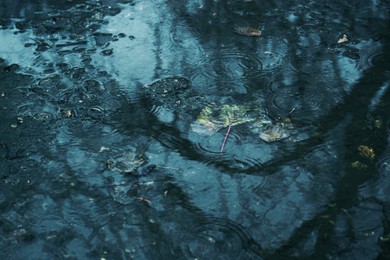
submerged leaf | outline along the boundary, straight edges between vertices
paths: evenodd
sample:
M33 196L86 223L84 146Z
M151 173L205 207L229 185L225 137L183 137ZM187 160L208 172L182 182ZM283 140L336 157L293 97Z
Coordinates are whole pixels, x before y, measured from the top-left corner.
M260 139L261 139L266 142L273 142L278 141L282 139L287 138L290 134L286 127L284 123L277 123L274 125L269 126L266 130L262 131L259 135Z
M207 106L203 108L197 119L198 122L203 125L207 126L211 125L209 126L215 125L211 122L213 119L213 110L211 106Z
M351 165L353 168L361 170L367 169L368 167L367 165L359 161L354 161Z
M195 122L191 124L192 130L197 133L211 135L226 127L228 128L221 146L221 152L223 152L225 145L232 127L238 125L246 123L250 123L249 127L253 133L258 134L259 138L264 141L269 143L281 140L290 136L292 128L291 120L288 118L274 122L258 107L254 105L250 106L246 105L222 105L221 107L214 104L212 104L203 108Z
M211 105L204 107L200 113L196 121L196 122L191 125L194 132L198 132L197 133L210 135L218 131L224 127L224 125L216 119L218 116L215 112L216 109L214 104L211 104Z
M118 156L118 157L114 159L112 158L106 161L106 167L111 170L114 171L122 173L135 173L139 167L143 165L146 161L146 157L142 154L139 154L135 152L131 151L122 154Z
M361 144L358 148L359 151L361 155L365 158L370 159L374 159L375 157L375 152L373 148L368 146L362 145Z
M192 123L191 126L193 132L204 135L211 135L220 130L223 127L218 126L215 124L211 122L207 122L207 121L201 123L200 121L195 121L197 122Z
M204 107L196 121L196 122L191 125L194 132L201 134L206 134L210 135L216 132L225 127L229 127L228 128L221 146L221 152L223 152L224 148L232 126L234 126L255 120L248 115L249 107L238 105L223 105L222 107L218 107L214 104Z
M249 107L240 105L224 105L221 107L216 106L215 104L212 104L203 108L198 117L195 124L192 124L193 130L196 132L201 133L208 132L201 128L203 127L209 130L209 132L216 132L225 127L229 126L234 126L252 121L255 118L252 118L248 115Z
M233 126L249 122L255 119L248 117L249 108L245 106L233 105L234 106L224 105L221 109L220 115L220 119L225 121L224 122L225 126L229 125Z

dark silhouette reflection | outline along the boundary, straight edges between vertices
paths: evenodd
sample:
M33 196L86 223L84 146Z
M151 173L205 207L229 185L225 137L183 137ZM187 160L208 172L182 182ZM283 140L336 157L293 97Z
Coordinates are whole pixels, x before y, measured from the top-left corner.
M311 155L313 148L327 141L322 138L341 126L344 138L339 140L340 144L336 145L343 162L338 161L339 176L334 197L331 201L340 209L353 209L354 205L361 204L359 188L372 178L377 166L374 161L369 161L367 167L357 176L356 162L362 158L357 152L359 145L366 144L374 147L377 154L383 154L387 147L388 131L387 127L374 127L373 121L379 122L388 121L389 71L381 69L389 66L389 55L383 51L389 49L388 26L386 11L390 7L384 4L373 2L373 8L362 15L359 11L360 5L352 6L348 5L344 6L330 4L325 7L314 4L308 20L300 9L293 10L289 16L295 16L288 21L288 8L282 8L286 13L267 23L280 30L280 34L287 35L289 60L297 75L297 90L295 94L300 96L301 105L307 106L305 96L310 86L303 88L301 78L313 83L317 82L313 75L330 69L332 76L325 74L323 80L338 87L350 84L344 74L347 68L338 62L338 55L333 55L335 51L353 59L361 59L360 64L368 62L352 46L343 47L336 44L341 32L353 31L360 35L362 42L369 40L375 45L378 40L382 44L379 58L368 57L369 66L364 65L358 80L349 87L352 91L346 94L340 93L341 102L334 100L334 107L330 109L322 104L315 109L322 109L326 112L312 111L311 118L320 116L314 123L318 125L316 136L307 140L281 158L262 165L265 171L271 174L283 165L297 161L297 154L303 158ZM191 28L202 28L203 35L198 35L201 43L214 49L212 58L221 62L221 53L220 46L228 45L230 48L240 46L239 42L231 43L232 39L225 39L234 23L245 17L247 22L257 21L244 6L226 2L210 2L198 8L202 10L190 16L183 15L189 3L182 3L180 17L184 16ZM310 232L320 232L313 255L337 255L346 248L337 248L337 242L327 239L335 235L335 228L330 223L335 222L341 213L330 206L329 210L322 211L314 218L301 227L288 241L286 246L282 247L273 255L277 258L282 255L291 257ZM348 20L351 16L367 19L362 23L353 23L348 27L342 27L342 20ZM289 81L281 72L272 76L274 81ZM183 152L189 159L201 158L187 149ZM258 166L246 168L246 172L254 174ZM381 98L380 105L371 106L379 94ZM372 257L379 255L376 248L367 253ZM387 232L382 229L379 234L372 237L374 241ZM368 21L375 23L377 30L371 30L372 26L366 26ZM330 67L325 69L322 60L329 60ZM346 256L351 253L365 255L352 250L342 254ZM277 22L282 22L290 26L281 27ZM251 47L240 49L244 52L251 51ZM339 34L329 37L335 30L339 30ZM389 209L382 209L378 212L379 216ZM215 70L222 71L224 66L217 66ZM325 224L318 231L318 224L322 222ZM383 8L384 12L377 14L378 8ZM300 115L294 114L292 118L300 119ZM177 146L190 147L188 143ZM212 158L213 163L218 162L218 158ZM372 203L382 205L383 201ZM172 10L177 10L177 6L173 5ZM328 21L329 14L334 17ZM311 95L310 99L315 99L315 95ZM226 165L220 169L227 170ZM367 243L367 251L371 243ZM364 56L364 50L359 52ZM178 144L178 139L172 143ZM290 98L286 95L283 100ZM329 97L329 93L322 98ZM344 9L348 12L339 12ZM240 17L237 13L244 14ZM233 168L233 172L239 171ZM371 208L366 209L369 213Z
M29 19L33 18L38 13L59 10L63 10L78 4L82 4L86 2L85 0L59 1L50 0L28 1L22 1L17 0L13 1L9 0L5 0L1 2L1 9L0 14L3 20L6 20L12 18L25 18Z

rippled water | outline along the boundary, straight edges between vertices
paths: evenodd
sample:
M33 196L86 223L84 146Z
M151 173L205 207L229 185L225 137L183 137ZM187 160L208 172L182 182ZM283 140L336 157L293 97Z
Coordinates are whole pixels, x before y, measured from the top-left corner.
M211 259L284 259L299 258L366 259L389 258L390 175L389 62L389 4L384 1L327 2L309 1L189 1L70 1L63 3L49 1L3 1L0 13L0 156L0 234L1 256L5 259ZM254 37L236 34L237 26L261 29L261 36Z

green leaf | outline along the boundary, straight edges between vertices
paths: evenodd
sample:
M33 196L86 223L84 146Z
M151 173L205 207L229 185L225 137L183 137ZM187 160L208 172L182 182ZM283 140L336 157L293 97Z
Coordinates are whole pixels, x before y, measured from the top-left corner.
M254 120L254 118L250 118L248 114L250 110L248 107L239 105L231 105L233 106L227 105L223 105L220 112L219 117L221 121L223 121L225 126L229 126L229 125L233 126L238 125L249 122Z
M203 108L195 122L191 124L192 130L197 133L211 135L226 127L229 127L222 146L221 151L223 151L223 147L229 134L231 127L251 122L250 127L255 130L255 131L264 142L273 142L281 140L290 136L290 132L292 128L291 122L274 122L268 117L264 113L261 108L255 105L229 105L225 104L221 106L218 106L214 103L213 103Z
M246 106L240 105L226 105L226 104L221 107L219 107L213 103L203 108L198 117L196 123L201 125L211 131L216 132L225 127L229 126L234 126L246 123L254 120L254 118L249 116L250 107Z

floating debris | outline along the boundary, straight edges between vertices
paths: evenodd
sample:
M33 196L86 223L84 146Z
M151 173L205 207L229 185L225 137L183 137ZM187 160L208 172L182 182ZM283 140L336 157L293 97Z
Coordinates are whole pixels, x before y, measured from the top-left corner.
M110 159L106 161L106 167L111 170L116 172L128 174L132 174L137 173L138 168L145 164L147 160L145 156L143 154L139 154L135 152L130 151L122 154L116 158L114 159Z
M367 165L359 161L354 161L351 165L353 168L361 170L367 169L368 167Z
M220 107L212 103L211 105L207 106L202 110L197 119L191 126L193 131L197 133L210 135L217 132L223 128L228 127L223 141L221 147L221 153L223 151L232 127L239 124L250 123L250 128L259 134L260 139L267 142L274 142L289 137L292 126L290 121L286 120L282 122L273 123L267 116L262 113L260 109L243 105L224 105Z
M250 36L254 37L261 36L262 32L258 29L250 27L243 27L237 26L234 28L234 32L238 34L246 36Z
M358 150L363 157L369 159L374 159L375 157L375 153L373 148L368 146L362 145L361 144L358 148Z
M261 139L266 142L273 142L281 140L285 138L289 137L290 133L287 128L287 125L284 123L279 122L266 128L266 130L262 131L259 135L260 139Z
M382 119L376 119L374 122L374 126L379 129L380 128L383 126L383 122Z
M336 42L339 43L344 43L348 41L347 35L345 34Z
M214 133L225 127L238 125L252 121L254 118L249 117L248 113L249 111L249 107L240 105L224 105L220 107L215 104L211 104L203 108L195 122L208 129L205 131L201 131L201 133ZM194 132L199 132L200 128L193 128Z
M147 205L148 206L150 206L152 204L151 200L147 199L143 197L130 196L133 198Z
M101 146L99 150L99 153L106 151L110 151L110 148L109 147Z
M199 115L195 124L192 124L192 128L193 132L211 134L218 131L224 127L228 127L226 134L222 143L220 151L223 152L224 148L230 132L232 126L243 124L254 120L254 118L248 117L249 107L241 105L224 105L220 107L219 107L214 104L204 107Z
M192 131L199 134L211 135L226 127L228 128L221 146L221 151L222 153L232 127L238 125L248 123L252 132L258 135L260 139L268 143L278 141L289 137L293 128L290 117L287 117L273 122L265 113L262 109L256 106L238 105L226 105L218 106L214 103L203 108L195 122L191 124ZM292 113L295 109L292 109L288 116Z

